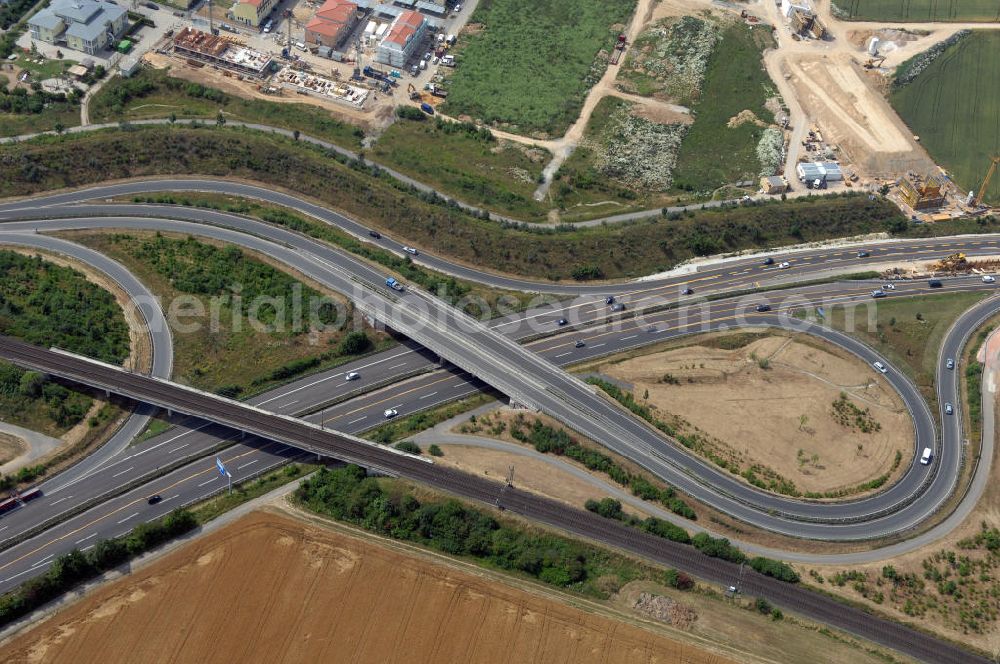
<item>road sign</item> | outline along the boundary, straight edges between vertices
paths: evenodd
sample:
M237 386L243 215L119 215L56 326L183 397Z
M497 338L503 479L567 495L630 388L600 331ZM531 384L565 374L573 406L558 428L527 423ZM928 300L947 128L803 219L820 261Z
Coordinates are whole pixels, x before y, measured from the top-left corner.
M228 471L219 457L216 457L216 465L219 472L220 476L224 476L231 477L230 473Z

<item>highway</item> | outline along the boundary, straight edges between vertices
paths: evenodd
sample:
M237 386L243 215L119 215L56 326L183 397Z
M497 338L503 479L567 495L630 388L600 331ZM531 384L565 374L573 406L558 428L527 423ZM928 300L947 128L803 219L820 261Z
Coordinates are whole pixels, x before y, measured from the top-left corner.
M88 266L118 286L132 302L137 316L144 323L149 336L151 351L151 375L162 378L170 378L173 365L173 341L171 332L158 301L148 288L121 264L89 248L60 238L34 233L4 233L3 244L67 256ZM83 477L108 463L110 459L123 450L145 429L156 409L144 404L138 404L135 410L104 444L70 467L62 471L57 479L45 481L40 485L46 494L55 483L62 483ZM39 504L50 501L46 495L38 499ZM0 526L0 533L7 529Z
M241 230L157 218L101 217L76 219L58 219L45 223L48 230L97 227L172 231L205 236L260 251L339 291L350 294L359 306L373 306L372 314L518 401L537 406L591 438L632 459L686 493L751 524L794 536L830 539L864 539L908 529L918 522L916 511L887 513L915 496L915 491L933 470L917 466L888 493L863 501L817 504L769 494L748 485L665 440L656 431L616 407L533 352L512 353L521 348L496 334L486 334L486 327L439 305L435 299L412 291L404 296L406 307L396 305L370 288L382 275L367 264L324 245L286 230L237 217ZM749 304L760 300L760 295L744 297L740 311L719 309L719 302L702 302L694 312L702 317L697 324L684 323L685 329L709 329L704 320L735 326L769 318L755 314ZM934 425L914 387L896 372L886 377L900 390L916 418L918 439L932 447ZM848 337L841 340L869 362L878 359L874 352ZM931 485L937 498L916 505L937 505L947 492L952 478ZM568 348L552 355L552 362L572 363L573 351ZM8 222L3 228L20 231L35 227L37 222ZM798 302L803 295L796 291L782 294ZM860 284L852 287L863 293L870 285ZM506 367L520 367L519 374L511 374ZM679 309L679 314L692 316L689 310ZM907 286L926 289L926 283ZM482 352L489 347L492 357ZM602 306L592 301L590 308Z
M242 403L202 393L164 381L134 374L84 358L46 350L0 336L0 356L41 371L80 379L140 400L201 415L211 420L233 422L270 440L348 460L425 483L482 503L498 502L511 512L638 554L664 564L678 566L708 580L724 584L733 583L739 574L735 565L703 556L691 547L673 543L630 529L623 525L520 490L504 487L500 483L446 468L388 448L362 442L299 420L268 413ZM750 570L743 573L742 588L748 594L766 597L805 616L844 629L928 661L941 662L977 661L961 649L895 623L877 619L862 611L800 587L766 578ZM0 569L4 574L29 574L34 569L47 565L54 555L35 549L17 555L9 554ZM127 505L97 517L106 529L120 528L142 515L144 497L133 493ZM179 482L222 482L213 468L192 472L165 488L167 500L182 504L182 497L172 495ZM65 535L76 546L84 545L90 537L82 532L89 524L82 524ZM16 570L44 553L21 573ZM227 458L228 465L238 464L240 458Z
M426 354L403 346L323 373L301 379L252 399L249 403L285 414L308 413L329 402L339 402L310 418L346 432L360 432L384 422L381 411L389 407L397 409L401 416L478 392L485 386L467 374L443 369L424 374L434 366ZM74 504L90 500L158 469L203 455L227 442L229 433L198 422L166 431L101 471L86 483L70 482L46 491L46 498L55 501L72 495ZM528 346L541 354L563 357L558 362L573 363L649 343L655 338L669 338L686 334L691 330L676 323L677 310L668 310L649 317L643 322L624 320L616 327L541 339ZM907 502L929 476L930 468L914 464L903 479L875 498L878 509L885 510L894 502ZM19 510L5 517L0 543L4 547L31 530L38 520L53 517L35 502L30 510ZM949 493L953 472L935 476L942 495ZM930 430L930 440L915 440L916 450L933 443L933 423L927 423L929 413L924 412L924 430ZM719 301L716 326L724 325L731 302ZM869 524L855 524L849 532L865 538L874 532ZM923 510L912 508L896 518L922 519ZM773 322L761 317L760 323L792 325L801 321L776 317ZM389 383L389 387L351 399L350 394ZM347 383L343 377L347 371L358 371L361 379ZM922 399L910 389L908 403L922 403ZM585 347L577 349L572 341L578 337L586 340ZM900 294L917 285L900 283ZM958 462L959 455L949 456L942 463ZM644 325L655 326L656 334L647 331ZM840 335L831 337L834 344L843 341ZM832 289L838 285L826 285L813 290ZM403 382L398 380L412 374L420 374ZM975 288L977 283L967 281L965 287ZM980 306L988 310L991 301ZM963 286L957 282L952 287L957 289Z
M973 255L1000 254L999 237L870 243L871 258L859 259L855 249L819 249L787 254L793 268L784 272L762 264L759 258L733 260L692 273L648 282L613 285L543 284L476 272L477 281L505 287L579 296L575 299L480 324L413 289L398 300L378 287L385 273L351 256L294 233L245 218L203 210L162 206L78 205L93 191L43 203L48 207L30 213L14 204L0 205L0 218L42 215L45 219L7 222L0 227L0 242L31 237L32 231L103 227L175 231L219 239L263 252L348 295L378 317L520 401L536 405L621 453L633 457L686 493L746 521L803 538L860 539L906 530L922 522L950 495L961 456L960 418L939 416L944 424L938 440L935 421L915 387L895 370L884 377L899 391L915 419L916 448L934 446L938 458L930 467L912 466L902 480L874 498L823 505L763 494L666 442L655 432L597 396L556 367L695 331L750 325L781 325L801 330L803 322L787 314L841 302L867 303L871 283L826 284L706 302L700 296L752 289L756 286L810 278L889 262L934 258L960 249ZM420 375L376 393L379 399L349 399L356 388L335 380L336 371L302 380L291 399L277 399L264 407L299 414L333 400L346 399L317 415L341 431L361 431L379 423L382 408L400 406L401 415L483 389L485 384L454 367L429 373L435 358L410 346L390 351L401 359L390 364L377 356L360 362L381 362L376 369L364 369L365 379L384 383L415 374ZM148 440L149 451L115 461L116 467L65 485L52 499L79 503L78 488L93 498L167 464L157 463L170 448ZM176 460L166 460L179 468L157 481L177 482L206 461L185 462L234 437L232 433L211 423L188 421L184 430L167 433L185 437ZM249 474L301 453L292 445L251 438L222 452ZM43 568L53 559L19 555L21 549L38 544L35 537L4 552L16 562L0 570L0 590ZM948 376L942 365L979 321L999 307L994 297L967 313L948 334L941 352L939 377ZM873 363L879 356L855 340L817 325L807 328ZM600 295L614 293L628 306L626 317L643 306L665 309L605 324L609 312ZM28 533L34 519L26 508L4 518L0 546L15 533ZM495 362L484 369L482 348L523 370L514 380ZM73 525L44 534L57 546L76 547ZM186 481L176 499L179 504L213 489L207 478L202 486ZM939 399L957 404L957 378L938 380ZM453 274L468 268L421 254L417 261ZM96 509L113 510L143 497L147 489L138 489ZM151 518L153 512L140 510L119 523L108 515L94 527L125 526L133 519ZM927 292L926 282L903 282L893 296ZM948 281L947 290L985 288L975 279ZM543 403L531 401L554 385L566 391ZM752 306L764 300L772 304L772 312L757 314ZM595 420L589 431L574 418L582 412ZM565 316L573 332L560 334L555 320ZM526 351L512 341L551 334L528 344ZM429 326L432 340L413 332L417 324ZM696 295L681 298L677 290L692 284ZM76 518L91 521L101 512L92 510ZM547 382L532 386L534 377L543 375ZM121 184L158 187L155 182ZM347 230L367 235L366 226ZM679 300L693 306L675 308Z

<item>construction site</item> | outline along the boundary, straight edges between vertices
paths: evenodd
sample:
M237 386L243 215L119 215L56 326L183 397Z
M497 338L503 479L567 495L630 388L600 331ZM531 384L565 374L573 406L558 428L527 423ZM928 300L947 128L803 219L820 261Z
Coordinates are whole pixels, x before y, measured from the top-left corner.
M264 78L272 72L273 60L269 55L246 47L238 38L227 36L220 36L186 27L173 37L173 51L175 55L184 59L193 66L210 65L242 75L258 78Z

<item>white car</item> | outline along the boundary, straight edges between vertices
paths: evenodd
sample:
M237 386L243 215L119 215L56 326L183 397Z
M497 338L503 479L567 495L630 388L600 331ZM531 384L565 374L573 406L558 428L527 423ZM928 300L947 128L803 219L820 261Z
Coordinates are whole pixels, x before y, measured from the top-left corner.
M414 255L418 255L418 253L417 249L408 246L404 246L403 251L409 254Z
M991 284L996 282L996 280L994 276L990 275L983 275L982 278L982 282L985 283L989 283Z
M923 452L920 458L920 463L923 465L929 465L931 461L933 454L932 448L924 448Z
M891 283L887 283L881 288L884 290L895 290L895 285Z
M351 381L356 380L360 378L360 374L358 372L352 371L353 372L348 372L345 376L345 380L347 381Z
M887 372L887 367L880 361L875 361L872 366L881 373L886 374Z
M384 411L384 416L387 420L395 417L398 415L398 411L393 408L389 408Z
M777 269L787 269L791 267L790 262L785 261L778 264Z

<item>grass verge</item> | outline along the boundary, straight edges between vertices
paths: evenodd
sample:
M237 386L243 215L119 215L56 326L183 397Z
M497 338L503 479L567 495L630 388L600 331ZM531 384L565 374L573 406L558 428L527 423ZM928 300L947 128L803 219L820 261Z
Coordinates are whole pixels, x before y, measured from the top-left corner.
M522 133L539 132L559 136L577 117L587 90L600 79L607 65L607 55L600 50L610 51L618 34L627 22L635 6L635 0L608 2L601 0L550 0L540 3L529 0L481 0L469 23L478 27L458 52L458 65L449 81L449 96L444 111L453 116L466 115Z
M0 196L15 196L121 178L153 175L198 174L253 179L313 197L342 212L407 238L414 245L487 269L545 279L565 279L575 275L610 279L640 276L669 268L694 256L843 237L907 227L903 218L890 202L861 195L829 196L689 212L674 219L656 219L628 224L581 229L561 228L536 232L476 219L436 196L418 194L377 169L289 139L250 130L178 127L133 127L71 136L48 136L34 141L0 148L9 176L0 181Z

